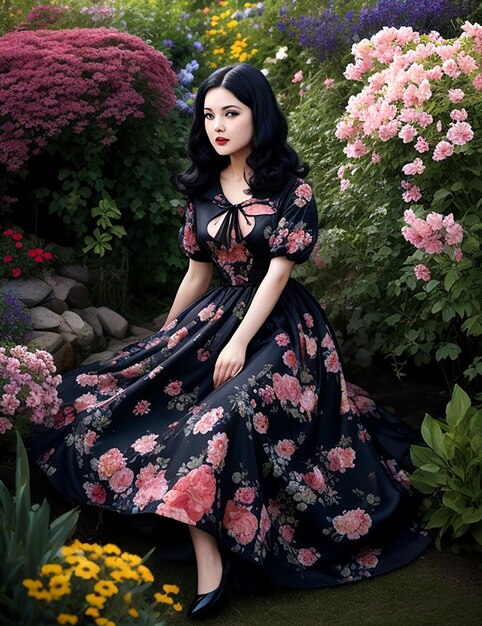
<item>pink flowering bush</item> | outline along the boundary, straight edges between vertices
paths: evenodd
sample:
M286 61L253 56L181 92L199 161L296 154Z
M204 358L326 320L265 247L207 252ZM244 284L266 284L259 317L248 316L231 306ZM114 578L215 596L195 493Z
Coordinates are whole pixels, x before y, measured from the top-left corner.
M22 435L26 434L32 424L41 424L59 411L60 403L57 392L57 387L62 379L59 375L55 375L56 370L51 354L42 350L31 350L22 344L10 348L0 347L0 386L2 390L0 398L0 435L3 440L5 435L17 428Z
M482 289L479 221L482 161L482 26L465 22L460 38L445 40L436 31L423 36L409 27L386 28L353 46L354 61L348 64L343 76L348 82L338 81L324 96L326 103L339 106L345 97L345 111L331 130L337 139L330 139L327 132L320 135L316 143L308 142L313 155L320 150L324 175L332 182L314 184L320 203L321 223L320 243L313 259L318 267L309 271L308 278L339 325L351 352L359 362L377 349L392 356L397 363L413 359L417 365L439 360L452 380L464 372L470 380L482 372L482 363L477 355L477 338L482 333L481 314ZM312 127L318 122L308 110L320 93L325 71L311 77L321 83L302 105L301 115L309 115Z

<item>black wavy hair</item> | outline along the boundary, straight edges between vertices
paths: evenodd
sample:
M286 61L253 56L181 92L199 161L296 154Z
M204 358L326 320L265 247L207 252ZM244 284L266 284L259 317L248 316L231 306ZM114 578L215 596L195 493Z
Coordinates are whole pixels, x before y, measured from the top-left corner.
M253 195L259 197L281 189L291 174L298 177L305 177L309 170L308 164L301 162L296 152L287 142L288 124L278 104L269 82L261 71L246 62L217 69L200 85L195 99L193 121L187 144L187 152L192 164L177 177L177 185L179 190L189 196L194 196L208 188L213 184L220 172L230 164L230 156L219 156L211 144L206 133L204 123L204 103L206 94L211 88L222 87L230 91L252 111L254 129L253 148L247 159L247 164L254 173L247 183Z

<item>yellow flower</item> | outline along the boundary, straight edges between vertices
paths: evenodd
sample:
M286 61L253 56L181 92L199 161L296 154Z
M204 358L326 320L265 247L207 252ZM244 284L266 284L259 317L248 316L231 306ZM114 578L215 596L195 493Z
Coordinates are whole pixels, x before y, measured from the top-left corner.
M114 554L119 555L121 554L121 550L117 545L113 544L104 544L103 549L104 553L109 554Z
M230 15L230 11L229 10L222 12L220 15L221 18L224 19ZM221 5L224 6L226 5Z
M28 596L32 597L38 600L43 600L49 603L51 602L53 598L52 594L48 591L44 589L42 589L38 591L32 589L28 591Z
M225 51L223 47L219 47L221 48L216 48L213 50L213 54L216 55L224 54Z
M206 33L205 34L210 37L214 36L218 34L218 31L214 29L213 29L206 31Z
M125 565L124 561L118 556L107 556L104 560L106 567L114 569L120 568L121 569L126 566Z
M63 570L62 571L62 566L59 564L52 563L48 563L48 564L43 565L40 570L40 574L41 576L45 576L53 574L61 574Z
M72 554L64 557L64 561L69 564L71 565L75 565L84 561L87 560L85 556L76 554Z
M132 592L128 592L123 595L124 602L127 604L129 604L132 602L132 598L133 598Z
M100 617L98 618L96 618L95 622L97 626L116 626L115 622L112 621L106 618Z
M178 594L180 590L178 586L176 585L168 584L164 584L163 587L164 592L167 594L171 593L176 594Z
M60 624L67 624L76 625L78 622L78 617L75 615L63 613L62 613L57 616L57 622Z
M255 55L258 51L258 49L254 48L253 47L250 54L253 55Z
M244 6L244 8L249 8L253 6L252 3L245 3Z
M132 607L128 609L128 614L135 618L137 618L139 615L138 611L134 608Z
M69 575L62 574L52 576L49 582L49 590L52 594L53 597L58 598L71 592L70 579Z
M157 593L154 594L154 598L157 602L167 604L173 604L174 602L172 598L168 595L157 592Z
M246 53L242 53L239 57L239 61L242 62L246 61L249 57L250 56Z
M238 26L238 22L235 20L230 20L226 25L228 29L236 28Z
M74 575L81 578L86 579L96 578L100 571L100 567L92 561L85 559L84 561L79 563L74 569Z
M139 565L143 562L140 556L125 552L121 554L121 558L130 565L134 566Z
M101 580L96 582L93 588L94 592L102 596L110 597L118 592L118 588L113 582L106 580Z
M176 611L181 611L183 607L182 606L179 602L173 605L173 609Z
M85 599L89 605L93 606L96 608L101 609L103 608L106 601L106 597L102 596L92 593L85 595Z
M154 577L150 569L143 565L139 565L137 569L138 574L139 574L144 582L152 582L154 581Z
M38 591L43 588L43 584L40 580L28 579L24 579L22 584L26 587L29 591L32 590Z
M213 62L210 62L209 64L211 68L216 68L217 66L217 64Z
M99 610L98 609L93 607L89 607L84 613L87 617L88 616L96 618L100 616Z

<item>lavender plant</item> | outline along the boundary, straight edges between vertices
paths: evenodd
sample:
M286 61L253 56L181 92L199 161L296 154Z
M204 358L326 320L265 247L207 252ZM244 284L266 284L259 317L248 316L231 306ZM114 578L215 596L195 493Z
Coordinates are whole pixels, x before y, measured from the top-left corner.
M26 306L9 293L0 291L0 344L9 343L21 344L27 342L32 331L32 324L30 315Z

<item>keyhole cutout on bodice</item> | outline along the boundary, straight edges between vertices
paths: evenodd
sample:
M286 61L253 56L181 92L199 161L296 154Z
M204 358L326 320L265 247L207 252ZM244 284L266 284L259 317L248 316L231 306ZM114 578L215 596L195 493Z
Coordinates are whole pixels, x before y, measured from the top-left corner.
M250 215L246 216L239 209L237 212L238 223L242 236L245 237L251 233L255 225L255 217ZM230 211L229 209L214 218L207 224L207 231L210 237L215 238L224 219Z

